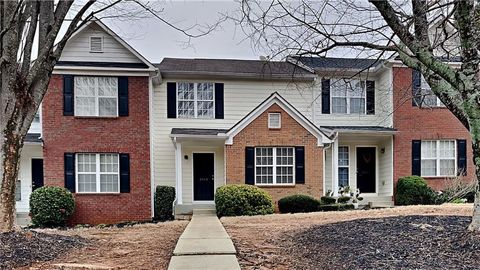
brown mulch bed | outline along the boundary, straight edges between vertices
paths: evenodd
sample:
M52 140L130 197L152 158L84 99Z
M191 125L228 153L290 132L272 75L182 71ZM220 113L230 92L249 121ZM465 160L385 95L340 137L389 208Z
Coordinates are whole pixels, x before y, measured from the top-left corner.
M77 236L65 236L53 234L48 234L29 231L19 231L21 232L0 233L0 269L11 269L15 267L27 265L35 262L51 260L74 248L79 248L85 246L88 242L87 240Z
M465 227L472 212L473 204L449 204L438 206L410 206L385 209L362 211L328 212L322 212L299 214L279 214L264 216L242 217L225 217L221 219L224 226L231 237L238 252L237 256L242 269L302 269L306 268L315 269L342 269L348 266L352 265L349 258L340 256L333 263L329 257L340 252L335 248L345 246L348 252L371 252L368 254L376 254L369 247L370 240L375 238L379 241L385 239L381 232L368 229L372 227L371 223L364 229L369 232L367 244L354 243L357 238L362 239L357 230L352 230L346 237L350 237L337 246L337 235L332 236L333 232L325 233L323 238L316 238L311 243L306 240L302 242L295 242L303 236L307 237L313 233L319 233L318 229L307 234L302 233L306 231L330 225L334 228L348 222L362 222L367 219L378 220L384 220L390 217L401 220L410 216L442 216L441 219L455 216L452 220L458 220L459 224L450 226L458 226L458 233L465 232ZM398 230L398 235L387 239L385 245L396 245L398 241L408 239L408 233L402 230ZM315 246L315 241L328 241L333 238L331 243L333 247L327 250L324 245ZM324 253L325 258L316 257L311 260L307 257L316 253ZM380 249L380 254L384 254L388 251ZM415 267L395 267L410 269ZM369 267L375 269L382 269L382 267ZM352 266L351 269L362 268ZM422 225L426 228L431 228L427 225ZM468 237L463 240L466 244ZM428 254L434 257L435 253ZM307 262L305 266L301 264Z
M282 239L286 244L284 251L302 259L295 262L296 269L315 269L319 267L343 269L480 269L480 235L471 233L466 230L472 218L457 216L407 216L370 219L362 219L337 223L315 226L300 232L293 236Z
M103 228L96 227L71 229L67 230L43 230L41 232L57 234L68 236L81 237L92 242L83 248L73 250L51 261L31 265L20 269L64 269L57 264L69 264L101 266L106 269L167 269L169 262L178 239L188 223L188 221L171 221L156 224L150 223L131 226L127 226L120 228L115 226Z

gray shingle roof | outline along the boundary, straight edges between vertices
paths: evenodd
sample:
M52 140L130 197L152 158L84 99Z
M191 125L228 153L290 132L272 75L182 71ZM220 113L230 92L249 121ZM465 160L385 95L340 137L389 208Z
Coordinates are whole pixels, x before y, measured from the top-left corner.
M171 132L172 135L217 135L220 133L225 133L229 130L223 129L209 129L189 128L173 128Z
M156 64L162 74L189 75L207 75L228 76L252 78L281 79L296 78L307 78L312 79L316 76L307 70L288 62L253 60L216 59L200 59L164 58L160 64Z
M361 70L366 69L380 65L384 61L379 59L355 58L346 58L324 57L292 57L293 59L297 59L303 64L315 70L342 69L346 69Z
M39 133L28 133L26 136L24 141L30 143L42 143L41 134Z

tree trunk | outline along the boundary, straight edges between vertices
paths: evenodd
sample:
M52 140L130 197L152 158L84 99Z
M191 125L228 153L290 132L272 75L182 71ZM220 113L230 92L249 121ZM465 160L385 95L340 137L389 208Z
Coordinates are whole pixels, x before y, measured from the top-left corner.
M23 143L22 135L14 133L15 129L7 126L3 132L4 140L1 146L0 154L2 157L2 162L0 166L1 187L0 188L0 232L7 232L13 230L15 223L16 214L15 207L15 197L11 194L15 194L16 182L18 175L20 156Z
M475 166L477 182L475 190L475 195L474 210L471 224L470 224L468 229L471 231L480 231L480 141L478 140L472 139L473 157Z

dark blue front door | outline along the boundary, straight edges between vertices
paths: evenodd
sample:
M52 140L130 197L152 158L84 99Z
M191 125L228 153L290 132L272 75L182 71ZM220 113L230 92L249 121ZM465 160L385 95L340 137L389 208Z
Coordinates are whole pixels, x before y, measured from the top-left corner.
M43 163L43 159L32 159L31 162L32 185L32 191L33 191L38 188L43 187L44 183L44 178Z

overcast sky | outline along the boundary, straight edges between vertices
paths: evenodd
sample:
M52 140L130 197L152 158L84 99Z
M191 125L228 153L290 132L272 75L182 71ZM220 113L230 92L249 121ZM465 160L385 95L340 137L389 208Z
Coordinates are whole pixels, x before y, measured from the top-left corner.
M107 18L103 20L108 26L149 60L153 62L160 62L164 57L203 58L215 58L258 59L261 54L253 49L250 42L240 28L236 28L234 22L230 20L226 21L214 32L202 37L189 40L190 44L186 46L189 39L183 34L155 18L128 21ZM238 9L239 4L232 1L167 1L159 4L164 8L164 12L160 14L163 18L182 28L188 27L197 23L202 25L216 23L223 14L231 14Z

